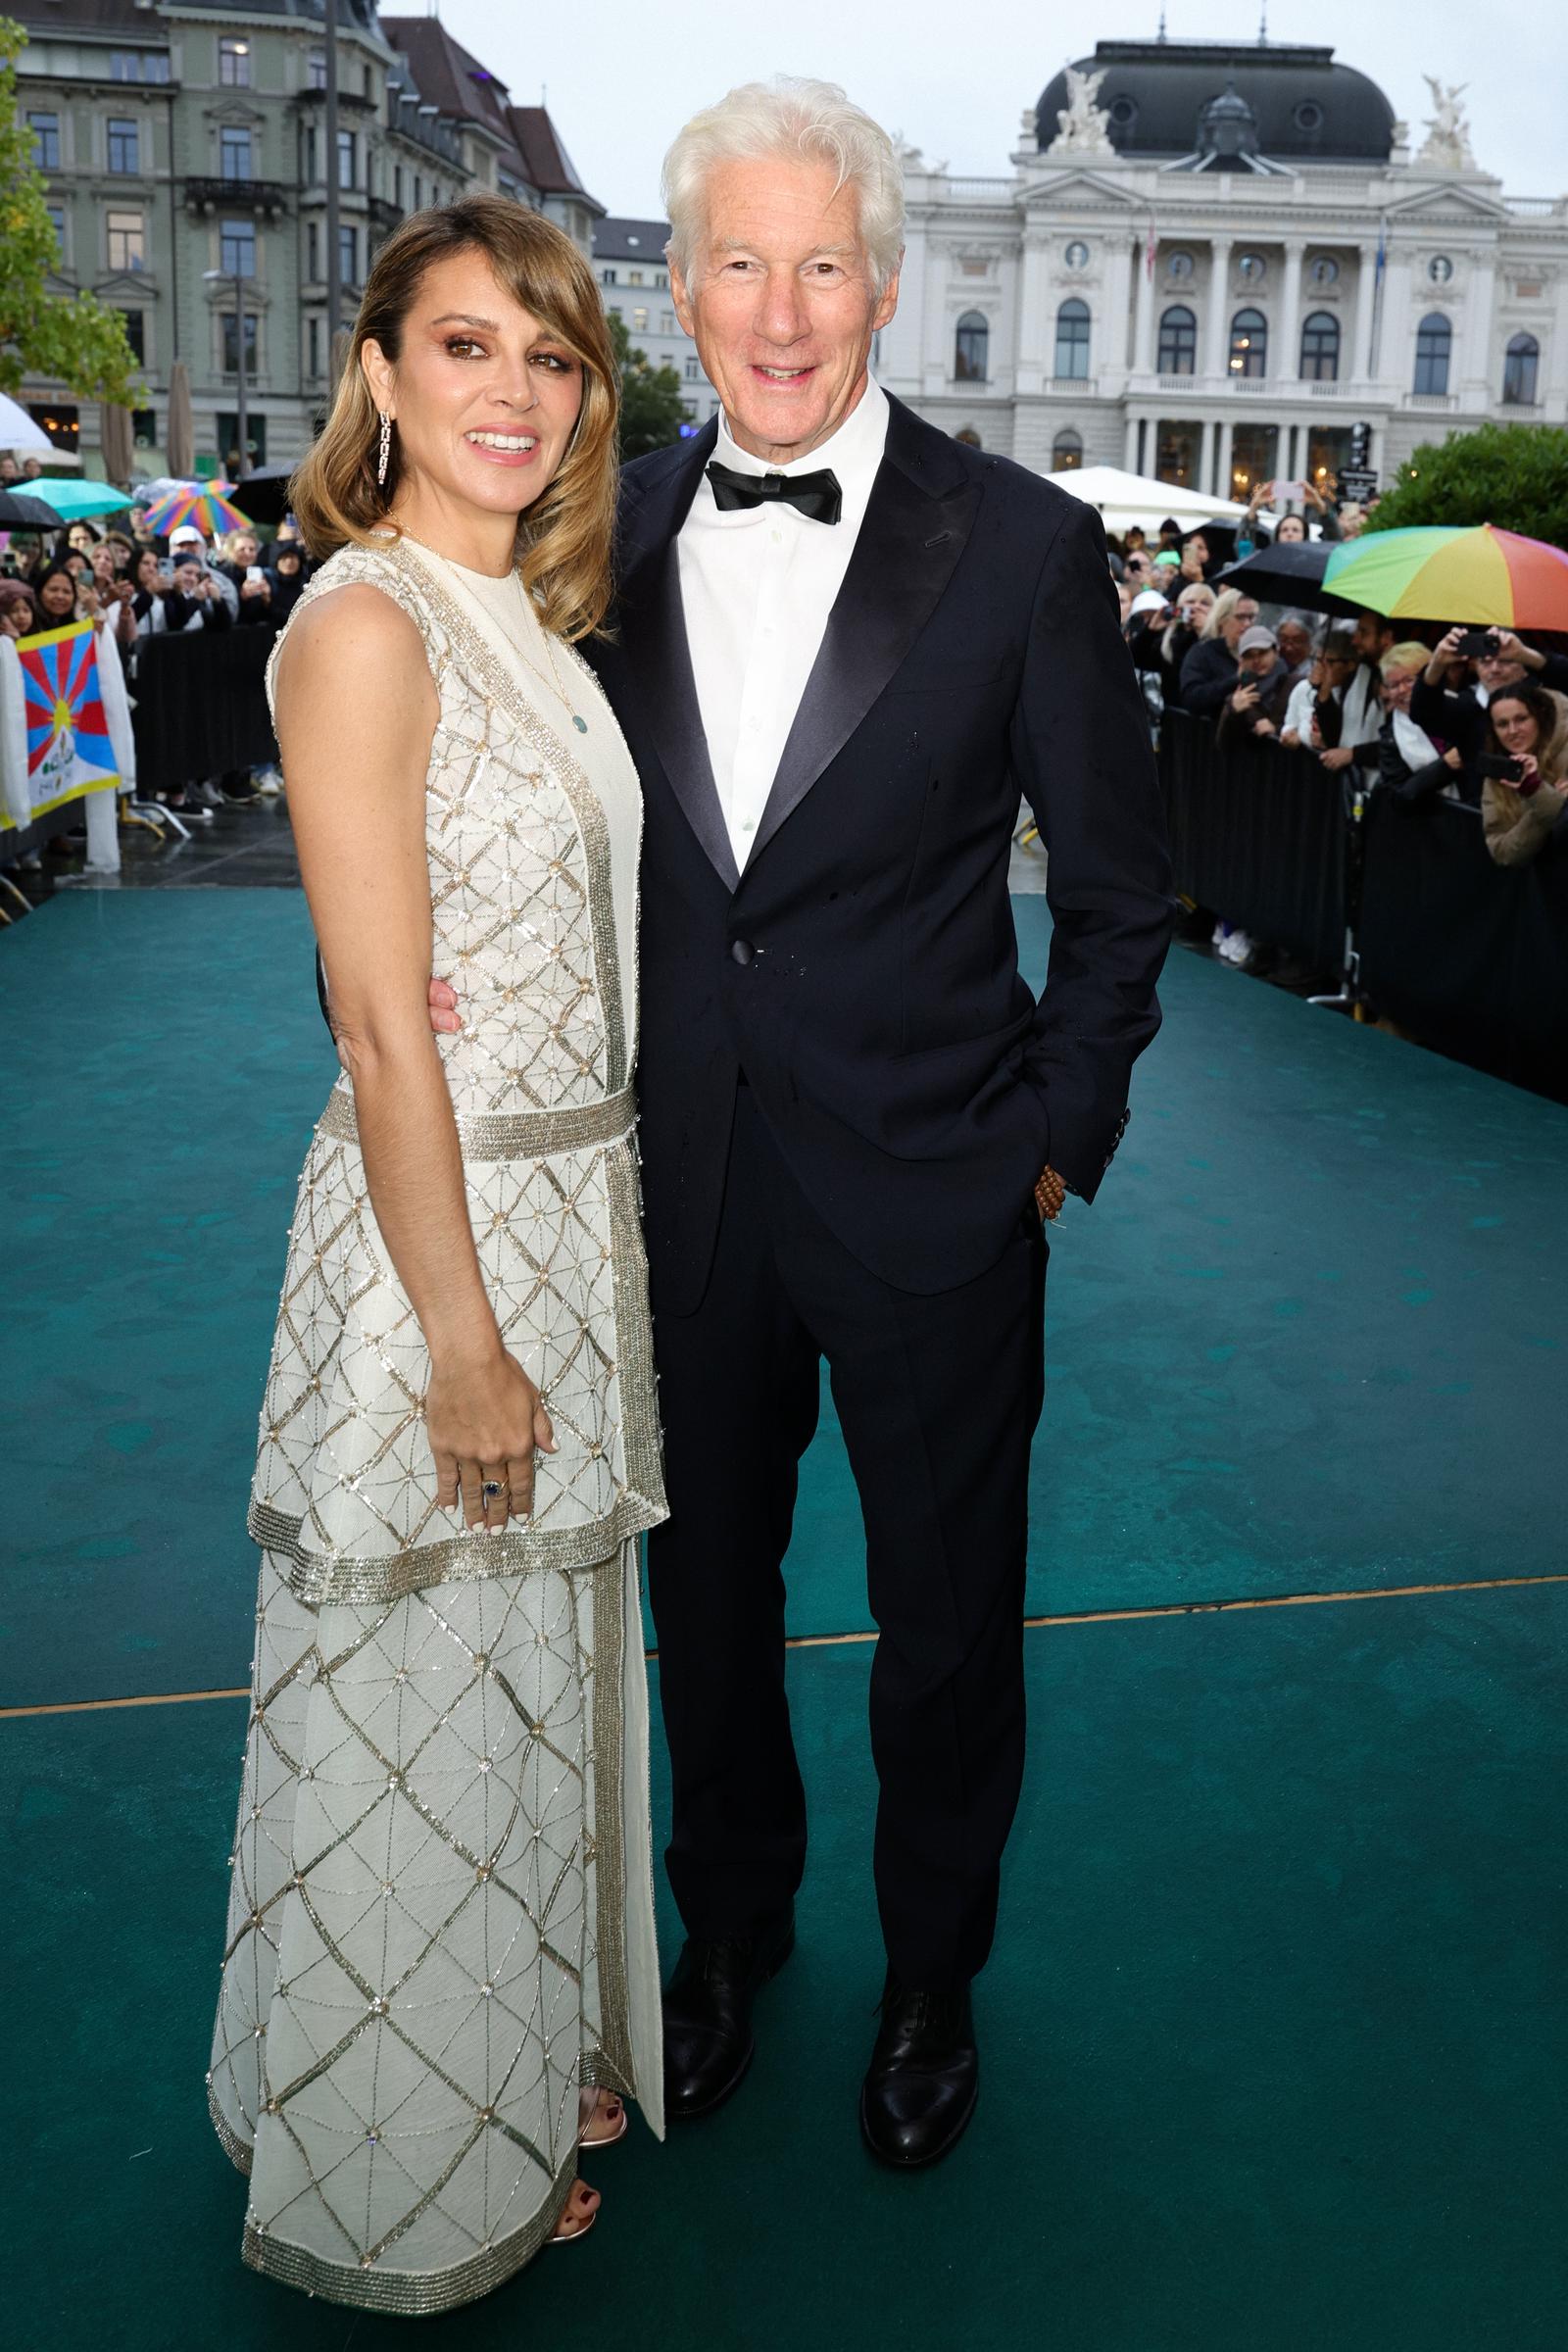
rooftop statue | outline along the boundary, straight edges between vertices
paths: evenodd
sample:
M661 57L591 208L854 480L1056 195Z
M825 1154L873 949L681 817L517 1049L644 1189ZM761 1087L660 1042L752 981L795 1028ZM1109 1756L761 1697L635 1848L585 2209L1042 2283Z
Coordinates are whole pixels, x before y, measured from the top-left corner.
M1428 74L1424 75L1433 100L1434 114L1424 123L1428 135L1415 160L1441 169L1457 171L1474 170L1475 161L1470 144L1468 122L1459 101L1468 84L1446 85Z
M1107 68L1095 72L1081 72L1069 63L1066 67L1068 105L1057 112L1057 131L1046 152L1053 159L1068 156L1112 156L1115 151L1108 134L1109 113L1095 104Z

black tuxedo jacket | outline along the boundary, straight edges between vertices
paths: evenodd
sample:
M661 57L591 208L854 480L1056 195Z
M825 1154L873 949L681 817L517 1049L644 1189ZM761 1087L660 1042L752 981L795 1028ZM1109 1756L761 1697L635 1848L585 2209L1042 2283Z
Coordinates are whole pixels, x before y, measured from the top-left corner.
M686 1312L702 1298L717 1227L737 1085L743 1071L778 1150L822 1218L860 1261L896 1288L930 1294L975 1278L1001 1255L1048 1160L1077 1192L1092 1198L1124 1126L1131 1064L1159 1025L1154 989L1173 922L1168 855L1146 715L1124 641L1098 515L1050 482L952 440L893 401L886 456L743 874L736 869L710 764L685 630L674 543L715 441L716 427L630 465L622 474L616 612L589 651L632 749L646 800L641 907L639 1087L646 1221L656 1307ZM1054 930L1047 986L1038 1005L1019 975L1006 878L1021 788L1042 827Z

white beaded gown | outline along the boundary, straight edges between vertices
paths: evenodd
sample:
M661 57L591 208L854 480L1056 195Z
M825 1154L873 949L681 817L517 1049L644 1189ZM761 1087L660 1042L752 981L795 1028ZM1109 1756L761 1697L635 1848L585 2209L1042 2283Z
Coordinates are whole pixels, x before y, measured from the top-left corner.
M333 1087L302 1171L264 1408L249 1525L262 1549L253 1688L208 2100L220 2141L251 2183L242 2254L258 2270L342 2303L413 2316L484 2294L548 2241L575 2177L580 2085L615 2087L662 2133L659 1995L649 1822L647 1694L638 1602L637 1537L664 1516L634 1144L636 890L642 815L636 775L615 722L586 664L545 635L519 582L469 573L406 538L335 554L300 602L369 582L417 623L441 704L428 768L427 836L437 971L459 989L465 1027L439 1043L457 1115L473 1233L505 1343L542 1389L560 1450L539 1458L532 1519L477 1535L437 1503L421 1410L429 1357L368 1200L348 1078Z

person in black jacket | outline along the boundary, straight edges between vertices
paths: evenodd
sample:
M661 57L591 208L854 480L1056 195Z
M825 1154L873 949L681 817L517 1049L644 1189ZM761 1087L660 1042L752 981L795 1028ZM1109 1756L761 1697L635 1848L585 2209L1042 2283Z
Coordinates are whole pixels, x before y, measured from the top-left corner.
M1244 591L1234 588L1223 591L1214 603L1198 643L1191 648L1184 659L1180 681L1181 706L1194 715L1215 719L1238 682L1240 639L1258 621L1258 603Z
M724 408L698 435L627 466L619 505L621 586L612 631L589 647L638 765L644 792L639 1080L642 1172L670 1517L648 1555L674 1799L668 1874L689 1937L665 1998L666 2112L697 2117L724 2101L748 2069L755 1995L791 1950L807 1822L785 1693L782 1566L825 1355L863 1515L872 1613L871 1738L880 1785L874 1866L888 1972L859 2121L873 2154L901 2168L942 2157L966 2128L978 2091L970 1983L988 1958L1024 1756L1022 1623L1030 1444L1043 1397L1044 1229L1066 1190L1093 1199L1124 1130L1132 1064L1159 1023L1154 990L1175 915L1160 796L1098 515L1051 481L946 436L868 379L870 342L896 307L903 179L891 140L829 85L784 81L735 92L679 137L668 163L672 297ZM1021 980L1006 878L1021 785L1048 844L1054 943L1039 1002Z
M166 632L171 633L205 631L220 632L231 626L231 612L219 585L200 557L186 555L173 562L172 586L163 592Z
M1480 780L1455 744L1429 736L1412 709L1414 691L1423 675L1427 658L1426 647L1412 640L1393 646L1380 660L1383 715L1376 736L1354 748L1356 761L1383 788L1410 805L1442 798L1479 806Z

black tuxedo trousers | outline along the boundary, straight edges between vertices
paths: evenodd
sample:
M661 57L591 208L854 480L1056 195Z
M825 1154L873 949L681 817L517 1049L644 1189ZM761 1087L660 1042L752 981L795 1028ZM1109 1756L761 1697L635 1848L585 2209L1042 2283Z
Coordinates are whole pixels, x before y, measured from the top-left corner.
M816 1427L822 1358L863 1512L869 1602L879 1633L871 1666L870 1734L880 1789L874 1840L875 1885L888 1958L906 1984L955 1986L985 1964L996 1921L1001 1859L1019 1794L1024 1753L1022 1632L1028 1454L1043 1396L1044 1237L1032 1204L984 1275L935 1295L895 1290L849 1251L811 1207L773 1142L754 1089L739 1086L713 1261L701 1300L685 1313L654 1307L670 1519L650 1537L649 1569L674 1793L668 1877L689 1935L707 1937L750 1933L786 1907L801 1881L807 1846L806 1807L785 1691L783 1558L790 1540L799 1462Z

